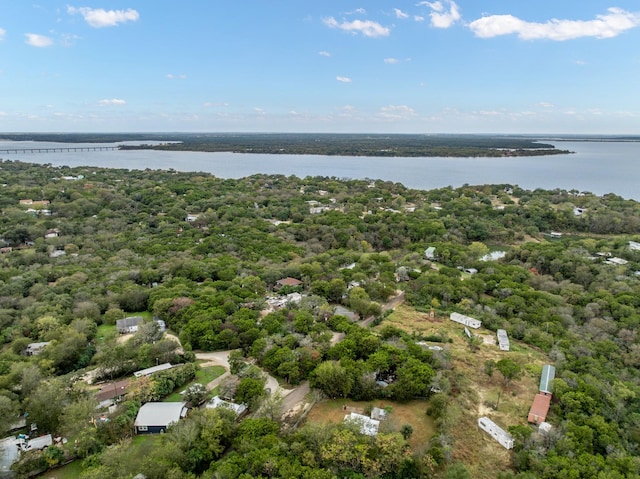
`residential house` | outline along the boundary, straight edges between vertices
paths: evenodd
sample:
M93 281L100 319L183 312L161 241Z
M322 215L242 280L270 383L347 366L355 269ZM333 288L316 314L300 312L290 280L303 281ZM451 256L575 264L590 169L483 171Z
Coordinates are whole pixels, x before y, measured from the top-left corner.
M137 332L139 325L143 322L143 318L140 316L134 316L130 317L123 318L116 321L116 328L118 333L122 334L133 333Z
M38 342L34 343L29 343L23 353L24 355L29 356L35 356L40 354L43 350L50 342Z
M278 290L284 287L297 287L303 285L303 282L295 278L289 277L276 281L275 288L273 289Z
M188 410L185 402L150 402L144 404L139 410L134 423L135 430L137 434L147 434L162 433L166 431L170 425L177 422L186 416Z
M343 316L347 318L352 321L356 321L358 318L356 313L342 306L339 305L334 308L334 315L338 315Z
M640 250L640 242L630 241L629 242L629 248L636 251Z
M127 392L130 382L128 379L102 385L95 395L100 407L107 407L111 405L116 401L120 400Z
M486 417L482 417L478 419L478 426L483 430L488 433L506 449L512 449L514 446L514 440L510 434L505 431L490 419Z
M627 260L620 258L616 257L612 257L604 261L607 264L618 265L620 266L625 265L629 262Z
M57 229L50 229L48 230L47 230L44 236L46 238L52 238L59 237L60 233L61 232Z
M344 421L348 423L352 423L358 425L361 433L370 436L376 436L378 432L380 421L371 418L367 416L352 412L344 417Z
M550 407L552 395L551 389L553 381L555 377L555 367L551 365L545 365L542 372L539 387L539 392L535 397L528 415L528 422L539 425L545 421Z
M206 408L214 408L212 409L223 408L228 409L232 411L236 414L237 418L241 418L245 414L248 412L247 406L244 404L238 404L228 401L223 400L219 396L215 396L211 401L206 404Z

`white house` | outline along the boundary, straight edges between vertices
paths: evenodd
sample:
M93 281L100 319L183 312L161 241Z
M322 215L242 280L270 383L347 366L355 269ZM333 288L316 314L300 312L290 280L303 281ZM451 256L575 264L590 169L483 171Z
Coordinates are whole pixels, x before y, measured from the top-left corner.
M425 251L425 257L430 260L436 259L435 258L435 256L436 248L432 246L430 247L428 247Z
M247 410L247 406L243 404L238 404L221 399L219 396L215 396L211 401L206 404L206 408L211 408L215 409L218 408L223 408L228 409L234 412L237 417L241 417Z
M456 312L450 313L450 319L455 322L462 324L469 327L477 329L481 327L482 323L481 321L461 314Z
M514 441L511 435L509 434L487 417L482 417L478 419L478 424L480 428L489 434L504 447L507 449L512 449L514 446Z
M630 241L629 242L629 248L632 250L640 250L640 242Z
M344 421L347 422L357 424L360 428L360 433L370 436L375 436L377 435L380 422L379 420L372 419L367 416L352 412L344 417Z

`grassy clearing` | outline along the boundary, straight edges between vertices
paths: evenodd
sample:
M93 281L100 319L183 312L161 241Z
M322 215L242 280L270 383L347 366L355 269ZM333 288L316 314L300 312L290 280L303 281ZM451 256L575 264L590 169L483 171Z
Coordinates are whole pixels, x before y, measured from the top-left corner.
M181 387L176 391L164 399L163 402L178 402L182 401L182 395L179 393L195 383L199 383L206 385L220 376L226 371L224 367L220 366L212 366L210 367L205 367L198 370L196 374L196 378L185 386Z
M401 427L405 424L410 424L413 428L413 433L408 442L414 450L422 449L434 435L435 429L432 419L426 415L428 401L411 401L404 403L389 401L377 400L369 402L359 402L346 399L326 400L316 403L305 420L311 423L341 422L349 412L361 412L369 411L371 407L390 408L391 410L388 419L381 424L381 431L394 431L399 432Z
M46 472L37 476L36 475L36 479L75 479L79 478L81 473L83 470L82 461L75 461L71 463L62 467Z
M496 344L482 344L477 352L471 352L462 326L451 321L446 317L429 318L429 314L417 312L408 306L399 306L379 327L391 324L405 331L426 336L436 334L447 338L447 342L432 344L444 347L444 352L433 352L450 365L451 394L448 410L450 428L449 434L454 440L454 459L463 461L467 465L472 477L479 479L489 479L495 477L497 471L510 471L511 454L477 427L477 418L487 416L504 429L512 425L526 425L529 408L538 389L538 383L541 366L549 361L545 354L536 349L511 339L511 352L501 352ZM484 372L484 362L490 359L496 361L507 357L520 364L523 369L522 375L506 388L499 372L495 371L490 379ZM495 333L482 328L472 333L483 335L489 340L495 337Z

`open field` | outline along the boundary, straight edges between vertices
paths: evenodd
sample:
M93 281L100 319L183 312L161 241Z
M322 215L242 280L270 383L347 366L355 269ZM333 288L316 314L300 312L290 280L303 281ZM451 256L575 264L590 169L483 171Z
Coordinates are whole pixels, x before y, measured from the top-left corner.
M434 434L435 428L432 419L426 415L428 401L410 401L405 403L383 400L378 400L367 402L359 402L346 399L324 400L316 404L307 416L306 421L312 423L341 422L349 412L368 413L372 407L390 408L390 413L388 419L381 423L380 431L385 432L392 431L397 433L404 424L410 424L413 428L413 433L408 442L414 451L422 450Z
M510 470L511 454L477 427L477 419L483 415L490 418L505 430L512 425L526 425L529 408L538 389L538 382L542 367L548 360L545 354L511 338L511 351L503 352L489 340L495 336L494 332L482 328L471 331L487 339L476 352L471 352L462 326L449 320L448 316L429 318L429 314L418 312L407 306L400 306L377 328L389 323L408 332L426 336L436 334L445 338L446 342L431 344L443 347L445 351L434 351L435 355L448 364L450 370L448 376L451 387L448 409L448 433L453 439L453 457L467 464L472 477L482 479L495 477L496 472ZM509 358L522 366L522 375L505 388L501 374L496 370L490 379L484 371L484 362L490 359L496 362L504 358Z

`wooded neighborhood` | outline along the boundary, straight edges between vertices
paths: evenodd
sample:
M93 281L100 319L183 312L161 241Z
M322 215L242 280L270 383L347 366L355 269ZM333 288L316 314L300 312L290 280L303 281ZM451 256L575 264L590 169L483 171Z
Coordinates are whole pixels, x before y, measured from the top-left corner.
M200 173L59 167L0 161L0 340L0 425L8 438L52 436L61 440L39 451L24 451L3 466L3 473L26 477L54 468L61 473L75 467L79 478L228 478L270 477L313 478L631 478L640 475L640 377L640 311L640 206L634 201L576 191L523 190L516 185L483 185L420 191L386 181L264 175L231 180ZM548 398L544 418L530 408L537 393ZM484 431L507 438L508 451Z

